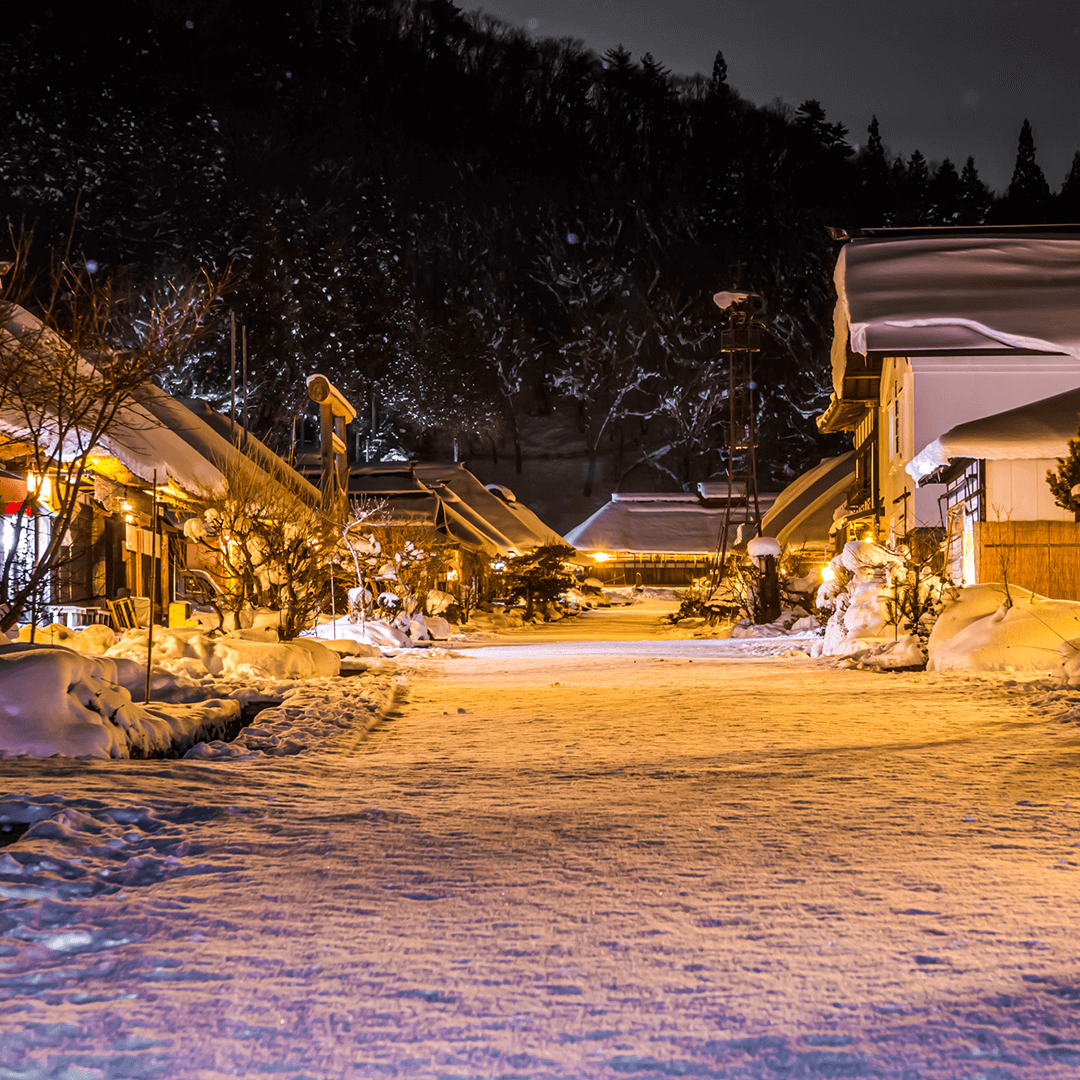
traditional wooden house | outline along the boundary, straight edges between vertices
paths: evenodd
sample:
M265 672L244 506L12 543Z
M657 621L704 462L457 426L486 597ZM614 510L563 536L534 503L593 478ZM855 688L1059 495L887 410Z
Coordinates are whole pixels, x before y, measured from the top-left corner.
M120 597L133 598L137 619L145 625L154 599L154 616L160 619L172 600L185 597L186 548L180 524L192 499L225 488L227 473L241 467L265 473L270 482L284 484L293 495L317 505L320 493L258 441L201 402L182 403L148 382L123 404L87 454L76 419L69 425L64 445L46 445L50 427L10 394L0 410L0 465L2 469L5 523L0 532L0 558L6 558L19 534L23 558L32 559L52 535L59 491L71 483L66 463L81 457L86 464L69 529L65 532L39 616L75 624L107 618L107 603ZM51 339L32 315L16 305L8 305L0 332L6 344L25 334L37 335L35 348L47 348ZM55 475L34 476L34 443L53 457ZM12 529L12 514L33 513L33 528ZM27 500L28 482L36 488L34 500ZM153 531L155 495L160 511Z
M742 539L738 527L747 517L744 505L728 515L726 485L710 484L693 493L614 493L608 503L564 536L566 541L596 563L591 575L611 584L683 586L706 573L715 560L727 525L727 550L733 550ZM775 495L759 495L759 509L766 513Z
M854 436L856 480L840 518L840 539L870 532L883 539L899 539L920 528L946 529L961 487L924 454L925 449L971 422L987 420L1080 387L1080 226L872 229L853 234L839 253L835 274L837 297L832 357L834 392L830 405L817 422L822 431L851 431ZM1003 520L1050 520L1057 516L1037 488L1045 483L1036 467L1009 465L1010 482L994 487ZM984 521L992 509L984 498L970 511ZM978 580L991 570L983 561ZM1004 478L1005 465L990 470Z
M349 496L382 508L376 520L415 531L418 538L441 545L447 554L437 587L456 594L464 583L472 583L473 590L482 596L490 592L492 581L506 559L542 546L563 540L508 492L489 490L461 464L406 462L355 465L350 471Z
M1080 409L1080 388L953 427L921 449L908 464L907 471L922 486L932 483L945 486L941 499L947 527L950 579L964 584L1006 579L1042 595L1065 599L1080 599L1080 529L1074 512L1058 505L1045 478L1068 453L1068 441L1076 436Z

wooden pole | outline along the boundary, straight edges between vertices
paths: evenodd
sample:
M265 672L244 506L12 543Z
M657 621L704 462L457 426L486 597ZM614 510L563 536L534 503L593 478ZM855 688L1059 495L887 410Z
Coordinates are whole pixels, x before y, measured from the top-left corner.
M147 704L151 701L151 681L155 593L157 592L159 573L158 522L157 479L157 469L153 474L153 486L151 524L152 539L150 597L148 624L148 643L147 662L144 699Z
M245 434L245 440L248 424L248 374L247 353L246 325L241 327L242 339L242 377L243 389L242 424Z
M235 436L236 400L236 336L235 313L230 311L231 360L230 382L231 390L230 413L230 424Z

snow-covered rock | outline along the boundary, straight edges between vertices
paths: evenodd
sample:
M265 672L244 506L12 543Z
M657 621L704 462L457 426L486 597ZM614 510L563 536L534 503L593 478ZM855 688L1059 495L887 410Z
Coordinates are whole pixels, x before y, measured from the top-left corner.
M446 619L437 615L427 615L425 620L428 631L433 639L447 640L455 631L454 626Z

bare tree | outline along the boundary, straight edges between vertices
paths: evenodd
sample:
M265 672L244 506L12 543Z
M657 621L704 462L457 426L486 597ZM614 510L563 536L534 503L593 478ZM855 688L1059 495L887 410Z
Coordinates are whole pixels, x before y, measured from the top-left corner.
M291 482L291 471L284 461L279 468L261 467L238 456L233 461L217 463L228 484L222 492L206 490L191 504L198 514L184 524L185 536L206 552L205 567L214 578L219 590L212 603L221 612L231 614L238 624L244 610L262 608L279 612L281 636L289 640L310 625L317 614L330 608L332 583L341 554L339 523L334 515L306 502Z
M13 235L16 257L0 297L0 456L35 479L11 521L10 543L0 567L0 632L15 624L42 591L53 569L58 565L86 480L109 432L123 422L137 390L152 375L179 361L188 347L203 334L226 281L204 274L188 287L171 286L144 308L140 318L133 318L111 282L66 259L56 259L43 289L25 273L30 239ZM44 538L37 528L39 512L47 506L51 523Z

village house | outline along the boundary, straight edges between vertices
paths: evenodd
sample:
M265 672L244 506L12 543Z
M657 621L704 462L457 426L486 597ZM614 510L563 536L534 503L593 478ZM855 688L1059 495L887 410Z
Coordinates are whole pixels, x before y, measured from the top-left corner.
M853 432L856 480L837 520L837 541L868 535L887 541L900 540L919 529L938 529L955 540L953 560L964 583L1001 579L1001 552L986 558L979 545L998 542L985 525L993 519L1009 522L1017 548L1005 557L1015 584L1047 588L1047 579L1021 550L1038 531L1022 527L1025 522L1058 522L1070 526L1054 534L1074 548L1072 513L1055 506L1045 485L1045 469L1054 463L1045 439L1037 455L1031 447L1013 457L951 453L944 457L930 449L963 435L965 426L977 421L984 439L1016 410L1050 399L1080 386L1080 227L867 229L848 238L837 259L832 400L817 424L822 432ZM1064 441L1052 443L1064 454Z
M46 589L32 613L38 622L54 620L74 626L96 621L118 621L115 600L130 600L119 617L145 626L148 618L167 619L171 602L196 600L207 595L204 588L191 589L196 579L212 591L210 568L188 566L189 546L181 528L193 501L224 488L226 475L242 467L288 488L292 496L317 506L321 494L264 445L202 401L181 402L147 381L121 407L88 455L72 518ZM54 467L47 475L35 475L32 443L49 430L16 400L6 400L0 412L0 484L4 513L0 536L0 559L6 559L18 539L17 559L33 560L52 537L59 494L71 479L68 465L82 444L75 429L67 434L72 446L41 446L53 455ZM0 332L6 343L30 332L48 345L37 320L18 305L8 305ZM15 530L15 515L23 515L24 527Z

